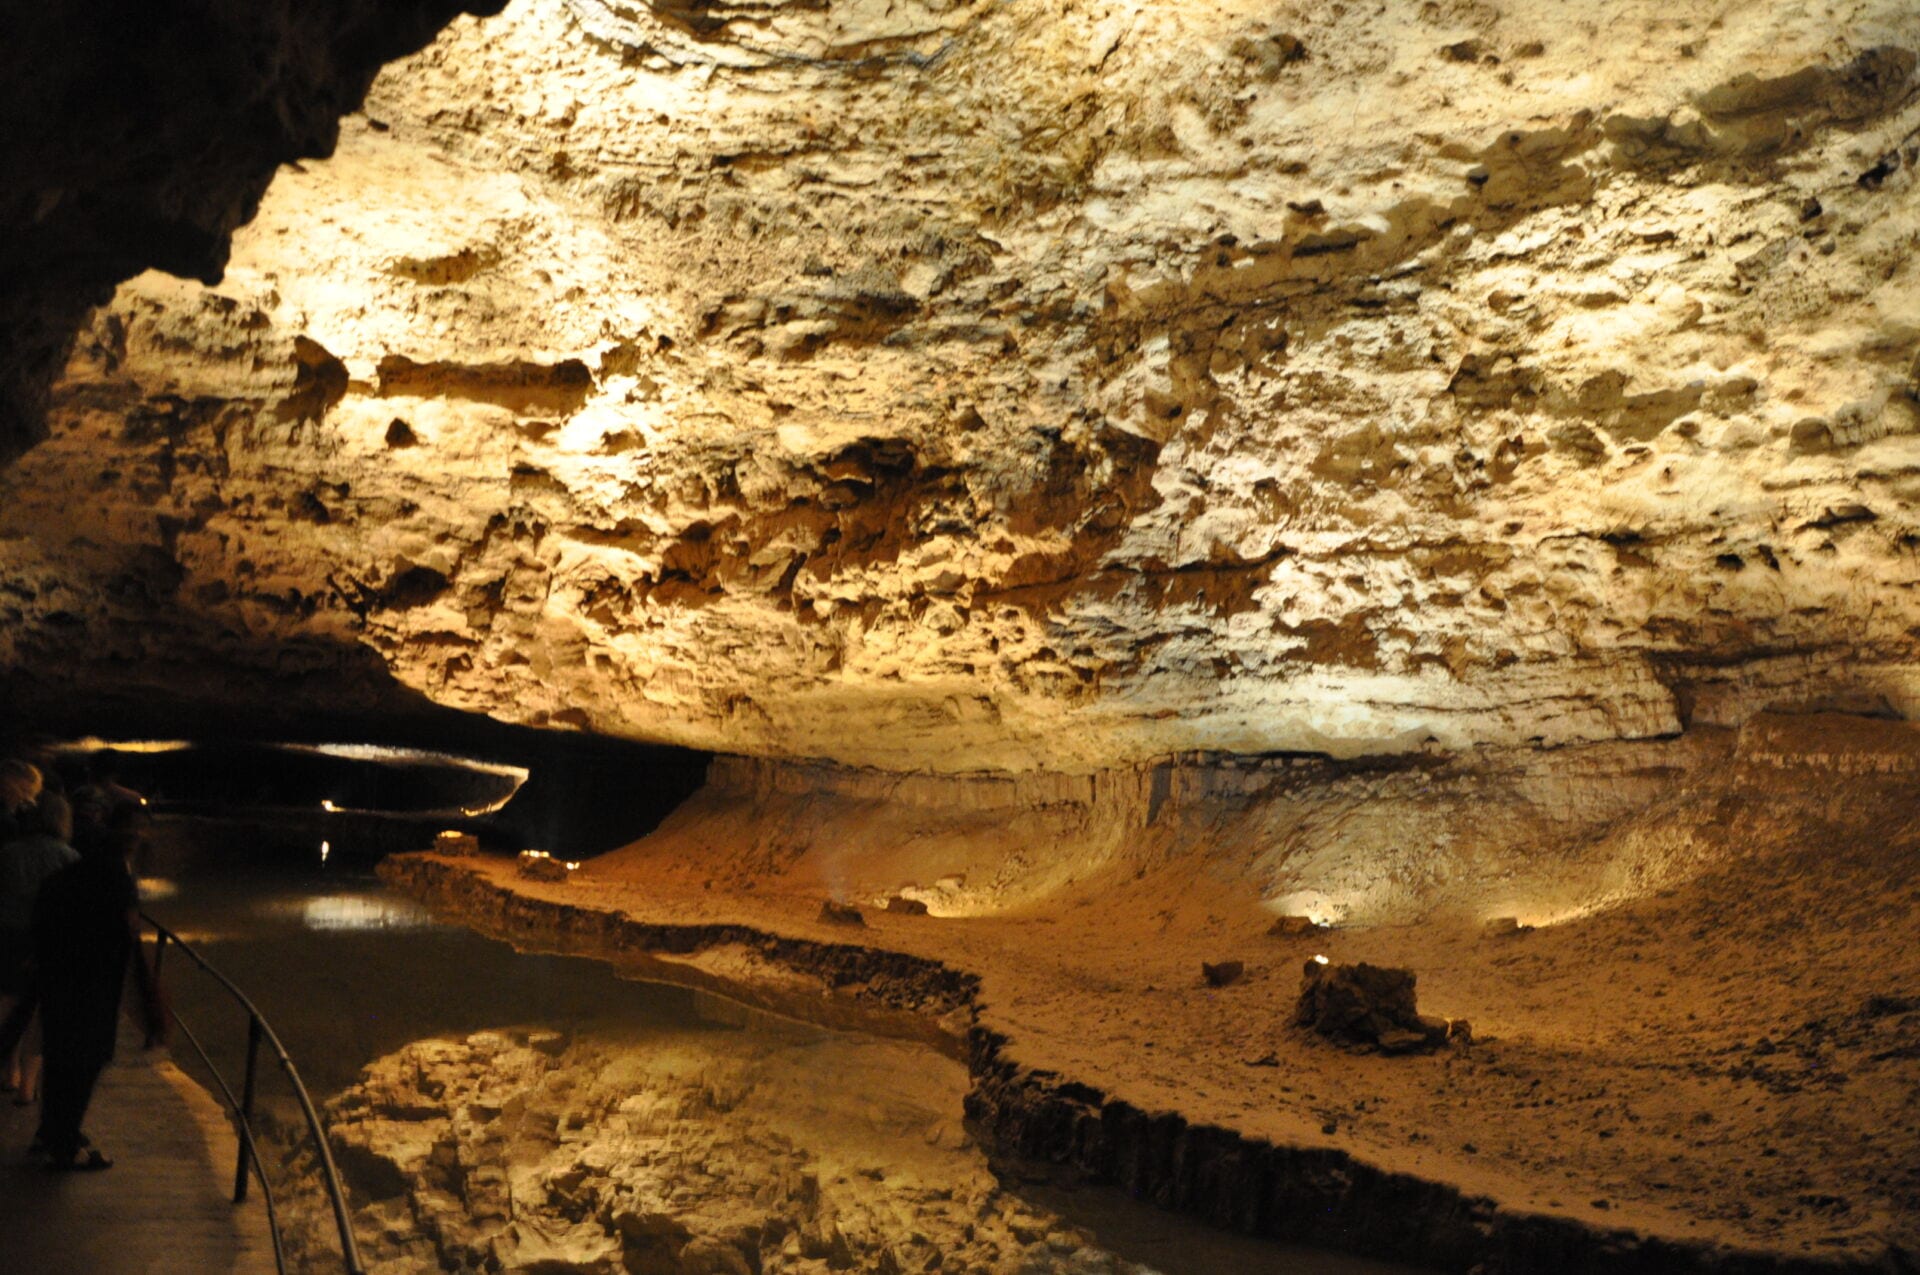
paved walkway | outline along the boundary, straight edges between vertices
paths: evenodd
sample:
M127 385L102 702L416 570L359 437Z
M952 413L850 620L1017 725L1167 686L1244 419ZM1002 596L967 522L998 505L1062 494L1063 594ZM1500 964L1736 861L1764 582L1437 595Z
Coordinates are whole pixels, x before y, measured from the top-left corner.
M117 1058L101 1081L88 1116L87 1133L116 1163L110 1171L55 1174L27 1161L25 1152L37 1122L37 1108L19 1107L0 1095L0 1271L22 1275L269 1275L274 1269L271 1242L256 1187L247 1206L230 1203L236 1141L218 1103L159 1052L146 1054L124 1029Z

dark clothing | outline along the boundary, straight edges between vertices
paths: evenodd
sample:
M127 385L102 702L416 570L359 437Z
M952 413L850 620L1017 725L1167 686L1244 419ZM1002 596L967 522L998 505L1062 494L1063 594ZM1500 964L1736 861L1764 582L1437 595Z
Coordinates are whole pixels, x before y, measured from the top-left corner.
M0 1020L0 1059L11 1057L15 1049L24 1038L38 1010L38 995L30 990L25 994L19 995L4 1020Z
M47 877L78 860L78 853L55 835L36 832L18 836L0 846L0 933L17 934L20 942L25 943L31 922L33 904L40 885Z
M87 1142L82 1131L82 1124L104 1064L56 1065L53 1055L49 1052L42 1082L41 1113L36 1139L54 1165L71 1165Z
M32 948L30 936L26 931L11 931L0 928L0 995L19 997L28 995L32 989Z
M135 948L128 913L138 906L137 886L122 857L112 854L90 856L49 876L42 884L33 910L32 931L42 1018L44 1070L41 1122L37 1139L55 1164L70 1163L82 1147L81 1124L99 1076L113 1054L124 978Z
M103 855L84 859L53 874L42 883L33 913L34 953L42 1002L44 1050L50 1072L57 1055L71 1063L104 1066L113 1055L120 1001L134 940L127 917L138 905L137 885L119 856Z
M56 837L33 832L0 845L0 993L17 997L31 993L32 942L30 928L33 905L40 885L49 875L77 861L77 852ZM0 1049L7 1046L4 1035L0 1035Z

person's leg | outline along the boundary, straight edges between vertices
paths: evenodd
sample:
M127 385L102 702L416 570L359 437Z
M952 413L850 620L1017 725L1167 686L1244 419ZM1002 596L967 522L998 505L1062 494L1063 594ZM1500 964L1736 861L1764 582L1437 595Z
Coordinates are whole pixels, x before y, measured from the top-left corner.
M45 1060L40 1118L33 1145L50 1156L64 1148L70 1155L78 1146L79 1121L83 1112L81 1077L68 1059L55 1049Z
M24 1021L16 1028L15 1015L26 998L0 994L0 1064L4 1064L4 1075L0 1090L16 1090L20 1083L20 1042L24 1033Z
M43 1063L43 1045L39 1018L36 1014L28 1031L21 1039L16 1052L20 1077L14 1102L18 1105L29 1105L37 1099Z
M57 1167L73 1167L80 1158L82 1150L87 1144L81 1133L81 1125L102 1068L90 1059L68 1059L51 1052L46 1060L39 1132L36 1141L51 1164Z
M0 937L0 1006L0 1062L4 1062L7 1070L6 1080L12 1085L17 1085L15 1051L34 1013L39 997L31 956L20 936L9 932Z

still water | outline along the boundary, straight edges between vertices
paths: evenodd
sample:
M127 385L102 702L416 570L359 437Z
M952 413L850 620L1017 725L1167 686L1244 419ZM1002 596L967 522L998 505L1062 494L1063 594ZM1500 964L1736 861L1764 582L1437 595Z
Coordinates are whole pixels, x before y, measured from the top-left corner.
M357 807L358 814L312 809L305 792L297 806L224 810L206 801L159 810L143 886L147 909L244 989L284 1042L319 1104L355 1088L369 1066L437 1038L455 1042L501 1033L554 1032L582 1043L582 1056L630 1058L633 1088L734 1087L741 1091L715 1109L742 1127L714 1135L737 1159L746 1145L796 1146L836 1182L901 1184L944 1172L955 1181L878 1202L938 1246L938 1218L912 1214L913 1200L996 1198L1000 1212L1033 1218L1092 1243L1054 1265L1029 1257L1023 1269L1158 1272L1162 1275L1352 1275L1403 1268L1229 1236L1136 1202L1107 1187L1071 1186L990 1167L957 1124L966 1081L961 1065L918 1046L870 1040L776 1019L683 987L619 979L603 964L576 958L519 954L506 945L443 923L381 884L372 871L381 854L427 841L434 825ZM176 1013L203 1041L236 1088L244 1054L245 1020L229 999L175 953L165 977ZM282 1130L295 1130L289 1090L263 1065L261 1106ZM203 1074L181 1041L174 1052L190 1074Z

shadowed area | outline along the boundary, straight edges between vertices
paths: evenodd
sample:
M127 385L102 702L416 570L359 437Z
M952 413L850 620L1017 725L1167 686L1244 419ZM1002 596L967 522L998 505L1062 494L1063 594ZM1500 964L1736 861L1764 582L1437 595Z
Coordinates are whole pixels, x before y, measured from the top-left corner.
M104 1173L53 1173L25 1157L38 1110L0 1101L0 1226L6 1269L24 1275L265 1275L275 1270L263 1207L256 1196L245 1206L231 1203L235 1142L216 1103L161 1055L140 1050L138 1034L123 1023L116 1059L103 1076L87 1120L88 1135L116 1164Z

